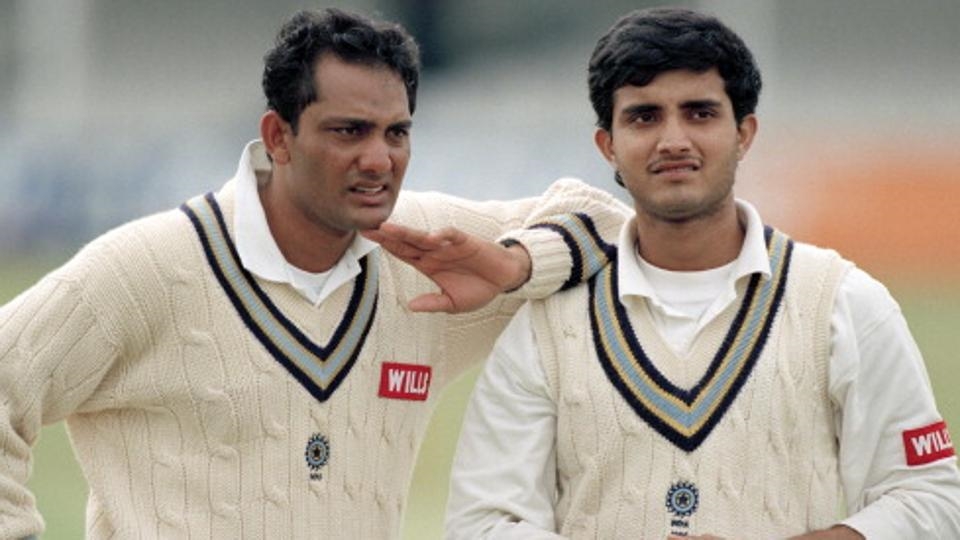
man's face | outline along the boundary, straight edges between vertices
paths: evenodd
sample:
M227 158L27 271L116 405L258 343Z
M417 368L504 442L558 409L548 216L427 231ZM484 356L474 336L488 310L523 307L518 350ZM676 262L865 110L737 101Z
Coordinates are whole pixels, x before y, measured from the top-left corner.
M598 130L596 140L598 147L620 174L634 201L639 218L678 223L709 217L727 205L733 206L733 186L737 164L749 147L756 129L756 120L751 114L737 126L731 102L724 89L724 82L716 69L700 73L687 70L666 71L644 86L624 86L614 92L611 131Z
M375 228L389 217L397 198L409 159L411 118L405 86L398 74L387 67L348 63L333 55L324 55L317 63L314 79L318 98L301 113L296 135L285 123L283 139L286 151L283 175L276 173L268 188L278 190L274 194L286 200L283 206L297 213L322 234L341 238L359 230Z

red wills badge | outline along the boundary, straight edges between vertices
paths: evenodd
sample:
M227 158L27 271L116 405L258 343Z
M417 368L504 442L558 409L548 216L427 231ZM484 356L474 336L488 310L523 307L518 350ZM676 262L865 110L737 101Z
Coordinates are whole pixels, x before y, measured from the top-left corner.
M925 427L904 431L902 435L906 453L907 463L910 467L926 464L955 455L954 448L945 422L941 421Z
M427 399L432 370L431 366L413 364L393 363L382 363L379 391L378 395L385 398L394 399L423 401Z

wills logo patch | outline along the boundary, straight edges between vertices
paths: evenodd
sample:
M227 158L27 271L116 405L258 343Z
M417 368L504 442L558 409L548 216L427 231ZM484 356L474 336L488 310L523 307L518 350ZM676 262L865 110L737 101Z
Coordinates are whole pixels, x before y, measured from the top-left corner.
M328 439L323 435L319 433L315 433L308 441L305 451L305 457L306 463L310 471L310 480L321 480L323 477L319 470L328 462L330 455L330 445Z
M911 466L922 465L955 455L954 447L945 422L941 421L922 428L904 431L902 435L905 449L907 464Z
M382 363L380 383L378 395L385 398L406 400L423 401L427 399L432 372L431 366L413 364L393 363Z
M667 509L673 516L670 520L670 530L673 535L682 536L688 536L690 525L688 518L696 512L699 504L699 492L697 487L693 483L685 481L678 481L671 486L667 494L665 504Z

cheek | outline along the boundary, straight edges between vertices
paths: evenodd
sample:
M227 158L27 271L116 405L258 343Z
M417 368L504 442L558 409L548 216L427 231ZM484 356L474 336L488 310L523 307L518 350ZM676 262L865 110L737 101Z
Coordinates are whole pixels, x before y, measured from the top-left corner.
M410 158L410 151L408 147L404 149L398 149L393 152L391 157L395 168L400 171L404 171L409 162Z
M611 147L613 151L612 161L616 163L625 164L632 164L636 167L639 161L645 163L652 149L656 145L649 141L639 137L622 136L618 138L615 138Z

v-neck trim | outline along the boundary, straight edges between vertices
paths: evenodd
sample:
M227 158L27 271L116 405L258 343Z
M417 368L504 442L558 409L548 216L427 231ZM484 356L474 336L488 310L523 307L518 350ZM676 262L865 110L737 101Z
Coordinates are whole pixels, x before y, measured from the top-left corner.
M746 382L764 347L781 304L794 243L785 234L766 226L764 232L772 273L766 280L758 272L751 276L741 305L710 365L704 374L692 388L685 390L675 385L657 369L642 347L631 325L625 308L619 299L616 262L609 264L590 280L590 323L597 355L607 376L634 411L658 432L678 447L688 452L695 450L705 439L723 416Z
M180 208L189 218L199 237L209 264L222 288L246 326L277 361L320 402L326 401L348 375L363 346L374 319L378 297L379 269L376 250L360 259L361 272L355 279L352 294L340 321L326 346L317 344L304 334L274 303L242 265L235 246L228 232L222 212L213 194L209 193L182 204Z

